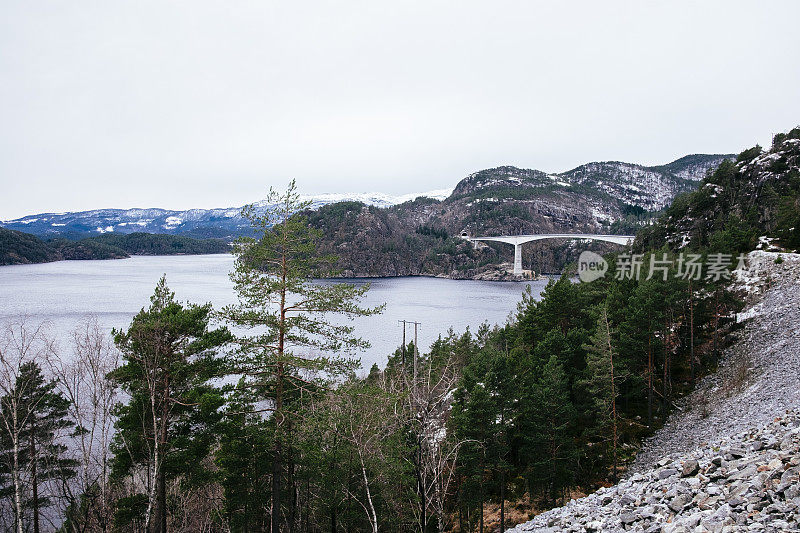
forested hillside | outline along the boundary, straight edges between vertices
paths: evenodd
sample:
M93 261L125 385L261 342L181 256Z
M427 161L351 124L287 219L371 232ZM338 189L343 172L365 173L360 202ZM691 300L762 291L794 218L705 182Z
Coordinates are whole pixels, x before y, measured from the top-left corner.
M81 240L77 242L92 242L114 247L122 250L131 255L192 255L226 253L230 251L230 246L228 242L222 239L212 238L200 239L184 236L160 234L138 233L131 233L122 235L106 234Z
M37 263L58 260L58 254L36 236L17 231L0 228L0 265Z
M743 152L733 161L725 161L705 180L696 192L678 196L657 224L643 231L637 240L641 248L659 246L666 242L672 249L679 249L688 245L747 250L755 248L761 236L776 238L785 246L791 249L800 248L800 138L800 128L795 128L788 132L775 135L771 147L767 150L757 146Z
M225 241L218 239L195 239L183 236L137 233L122 235L105 235L77 240L55 239L44 241L34 235L0 228L0 265L38 263L65 260L118 259L136 255L186 255L224 253L230 251L230 245Z

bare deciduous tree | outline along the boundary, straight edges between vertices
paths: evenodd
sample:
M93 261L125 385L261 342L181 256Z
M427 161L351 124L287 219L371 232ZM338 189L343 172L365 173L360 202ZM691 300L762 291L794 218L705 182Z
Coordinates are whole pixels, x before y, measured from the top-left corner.
M450 485L454 476L454 468L461 442L457 442L450 438L446 429L452 395L459 377L458 366L453 353L446 360L439 365L429 361L415 377L402 374L401 386L408 392L406 396L409 424L416 437L417 449L415 464L419 502L416 510L421 531L424 531L431 510L436 516L438 531L445 531L445 504Z
M95 317L88 317L72 333L72 356L68 359L52 355L48 359L48 365L63 394L70 401L70 413L81 429L75 437L72 445L78 465L77 483L64 483L63 488L66 500L71 507L67 510L70 531L79 532L94 530L107 531L111 526L111 491L109 481L110 446L114 421L112 410L117 400L116 387L106 376L119 365L119 353L109 335L103 331Z

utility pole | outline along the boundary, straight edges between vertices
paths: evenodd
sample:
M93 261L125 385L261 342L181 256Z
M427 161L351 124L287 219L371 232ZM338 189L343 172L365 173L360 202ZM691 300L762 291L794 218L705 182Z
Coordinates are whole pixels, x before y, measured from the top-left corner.
M416 321L400 320L398 322L403 324L403 335L402 358L403 367L405 370L406 354L406 326L413 324L414 326L414 353L412 354L413 358L413 374L414 382L416 382L417 372L417 362L419 354L418 347L418 327L422 324Z
M418 345L418 338L417 333L420 322L413 322L414 326L414 349L413 372L413 381L416 385L417 376L418 358L419 354Z
M402 365L403 371L405 371L406 357L406 347L407 349L406 340L406 326L407 320L399 320L398 322L403 324L403 332L401 349L402 357Z

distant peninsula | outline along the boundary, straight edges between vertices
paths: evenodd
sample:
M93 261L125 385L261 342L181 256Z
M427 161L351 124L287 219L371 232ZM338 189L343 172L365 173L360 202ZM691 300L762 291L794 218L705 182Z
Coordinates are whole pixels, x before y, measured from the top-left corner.
M62 238L43 240L35 235L19 231L0 228L0 265L30 264L66 260L82 260L121 259L136 255L190 255L226 253L230 250L230 244L227 240L213 238L197 239L185 236L162 234L139 233L121 234L107 234L75 240Z

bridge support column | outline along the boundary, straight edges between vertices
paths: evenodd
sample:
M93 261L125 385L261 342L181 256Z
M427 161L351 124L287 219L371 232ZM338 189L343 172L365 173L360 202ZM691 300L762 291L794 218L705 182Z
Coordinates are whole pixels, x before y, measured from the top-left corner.
M514 244L514 266L513 271L514 275L523 275L522 260L522 244Z

